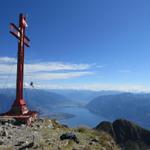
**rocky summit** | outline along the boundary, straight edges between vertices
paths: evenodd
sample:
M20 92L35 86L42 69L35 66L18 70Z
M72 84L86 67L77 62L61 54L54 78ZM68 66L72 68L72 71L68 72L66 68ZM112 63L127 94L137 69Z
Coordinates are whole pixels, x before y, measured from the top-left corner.
M102 131L103 131L111 135L114 140L115 140L117 144L119 144L122 150L150 150L150 131L147 130L137 125L132 122L126 120L120 119L117 120L113 122L113 123L105 121L100 123L99 125L95 127L96 130L101 132Z
M59 121L47 119L39 119L30 126L24 124L20 124L14 120L0 120L0 150L150 150L150 131L147 130L127 120L120 119L113 122L113 123L106 121L102 122L93 129L87 127L83 127L71 128L66 125L63 125L58 122Z
M56 120L43 119L39 119L34 123L30 126L29 126L22 124L21 125L17 124L13 121L1 121L0 128L0 150L120 150L113 138L107 133L102 131L98 131L86 127L70 128L65 125L63 125L59 124Z

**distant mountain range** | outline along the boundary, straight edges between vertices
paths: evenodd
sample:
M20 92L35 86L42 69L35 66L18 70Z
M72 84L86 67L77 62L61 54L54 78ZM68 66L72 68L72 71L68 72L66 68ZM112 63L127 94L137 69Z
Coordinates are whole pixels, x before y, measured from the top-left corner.
M56 90L51 90L49 91L54 92L62 95L66 97L71 100L80 104L88 104L90 101L99 96L106 95L110 95L111 93L111 95L120 93L122 92L116 91L110 91L108 90L104 91L106 90L98 91L82 90L60 90L54 89Z
M102 91L98 92L94 91L76 90L52 90L32 89L26 89L25 87L24 92L24 98L29 108L38 111L43 116L54 116L59 115L58 118L62 117L63 113L63 112L60 114L56 114L55 110L56 106L58 111L58 107L65 107L78 106L82 107L86 104L91 100L96 97L100 95L109 94L107 93L112 94L116 92L114 91ZM15 99L16 92L15 89L9 89L11 88L7 89L0 89L0 113L5 112L7 112L10 108L12 104ZM71 115L72 114L63 114L65 115L64 118Z
M36 89L37 90L31 89L24 89L24 97L26 101L29 108L38 111L40 111L40 113L47 113L51 112L51 109L55 107L70 106L78 105L72 101L64 96L63 95L48 91ZM12 104L15 99L15 90L13 89L2 90L1 88L0 93L0 113L3 112L5 112L9 110Z
M109 121L113 121L119 118L121 118L133 121L138 124L146 128L150 129L150 94L145 94L143 93L139 94L127 93L123 93L115 91L96 91L74 90L51 90L31 89L24 89L24 96L26 101L29 108L40 112L40 114L45 115L49 115L53 116L57 115L52 113L57 111L60 107L82 107L86 108L92 113L102 117ZM15 89L10 89L4 90L0 89L0 113L5 112L9 110L12 104L15 99ZM70 114L59 114L59 118L62 118L62 115L66 117L70 117L72 115Z
M122 118L130 120L135 122L146 128L150 129L150 94L142 94L124 93L120 93L122 94L111 95L107 95L99 96L87 104L87 107L91 112L108 119L112 121L118 118Z

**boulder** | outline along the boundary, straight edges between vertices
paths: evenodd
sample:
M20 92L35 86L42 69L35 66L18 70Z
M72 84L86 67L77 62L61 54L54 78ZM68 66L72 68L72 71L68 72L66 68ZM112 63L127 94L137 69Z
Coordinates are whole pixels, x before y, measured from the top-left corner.
M60 137L61 140L67 140L65 139L72 140L73 140L77 143L79 143L79 141L77 137L74 133L64 133L66 134L62 134Z

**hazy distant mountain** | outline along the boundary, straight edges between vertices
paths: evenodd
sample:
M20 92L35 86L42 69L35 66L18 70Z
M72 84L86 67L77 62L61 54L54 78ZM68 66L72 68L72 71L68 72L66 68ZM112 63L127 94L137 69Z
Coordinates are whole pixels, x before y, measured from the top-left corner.
M150 129L150 94L135 94L127 93L123 93L121 94L100 96L92 100L87 106L88 109L92 112L96 114L104 117L109 119L110 120L114 120L118 118L121 118L128 119L132 121L134 121L142 126Z
M28 106L32 109L43 112L43 113L50 112L51 110L51 108L64 106L68 106L77 105L69 99L64 96L63 95L52 92L46 91L44 90L24 89L24 96ZM15 90L13 89L9 89L5 90L0 90L0 112L4 112L9 110L15 98Z
M102 90L103 91L98 91L82 90L59 90L55 89L57 90L50 90L50 91L63 95L68 98L75 102L77 102L81 104L86 104L88 103L93 99L99 96L104 95L108 95L112 94L110 95L116 94L121 92L115 91L108 91L110 90L106 91Z

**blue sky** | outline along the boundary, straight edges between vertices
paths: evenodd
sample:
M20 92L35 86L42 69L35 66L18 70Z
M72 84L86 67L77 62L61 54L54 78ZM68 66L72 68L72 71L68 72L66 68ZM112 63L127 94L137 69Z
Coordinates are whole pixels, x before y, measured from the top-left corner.
M134 90L143 91L150 90L150 8L150 0L127 0L123 1L119 0L31 0L22 1L14 0L1 0L0 11L0 75L1 87L3 87L4 82L11 69L11 63L17 62L14 58L16 56L17 46L17 40L9 34L9 23L11 22L18 23L18 14L22 12L27 14L27 19L28 23L27 34L31 41L31 48L26 49L25 55L26 59L25 78L25 83L27 87L31 80L39 87L44 88L64 88L87 89L98 90L102 89L125 90ZM9 83L15 84L14 80L16 71L14 66Z

